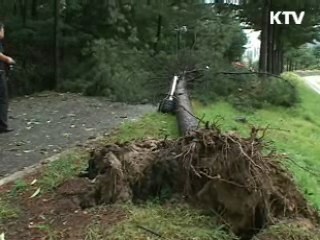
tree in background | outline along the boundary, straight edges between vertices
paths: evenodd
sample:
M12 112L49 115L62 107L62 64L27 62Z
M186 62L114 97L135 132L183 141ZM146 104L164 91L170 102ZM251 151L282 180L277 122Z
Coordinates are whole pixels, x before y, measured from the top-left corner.
M161 80L164 85L168 82L170 74L177 69L178 55L184 55L190 66L205 64L218 67L229 62L236 60L242 55L245 38L238 21L233 19L228 13L222 14L217 12L212 6L201 1L177 0L118 1L112 0L105 1L95 0L13 0L0 2L0 12L8 26L10 45L6 48L18 59L18 69L12 82L14 94L26 94L47 89L58 89L68 91L82 92L92 95L103 95L115 100L138 101L146 97L150 98L150 87L153 79L157 79L166 73L167 79ZM185 32L176 30L181 28L189 30Z
M316 0L307 0L303 1L297 0L245 0L241 6L241 19L250 25L254 30L261 30L261 46L259 66L260 71L269 72L277 74L281 73L283 70L285 53L293 49L295 49L306 43L319 39L319 26L320 18L319 14L320 8L320 2ZM302 11L306 11L305 17L302 25L270 25L270 11L294 11L298 12Z

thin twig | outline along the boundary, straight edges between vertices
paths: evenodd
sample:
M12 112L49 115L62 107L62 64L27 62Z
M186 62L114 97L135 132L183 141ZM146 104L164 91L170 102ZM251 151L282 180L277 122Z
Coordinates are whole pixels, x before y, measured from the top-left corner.
M136 226L141 229L154 235L162 239L167 239L164 237L160 234L156 232L141 225L137 224Z

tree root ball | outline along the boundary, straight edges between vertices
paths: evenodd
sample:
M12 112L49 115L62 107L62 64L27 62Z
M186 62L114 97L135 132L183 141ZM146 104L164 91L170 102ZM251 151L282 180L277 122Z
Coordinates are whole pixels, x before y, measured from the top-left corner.
M94 189L84 197L81 204L84 208L96 205L130 201L146 200L150 197L160 197L165 192L177 194L198 207L212 211L219 215L223 224L227 224L233 232L244 239L249 239L260 230L276 223L278 219L289 218L301 218L308 219L313 224L318 224L318 213L310 208L305 199L296 186L291 175L281 162L283 158L279 155L271 154L262 154L269 149L262 139L258 138L259 130L253 129L250 138L242 138L233 134L223 134L217 128L193 131L186 136L176 140L149 140L137 142L118 144L111 144L92 151L87 171L96 178Z

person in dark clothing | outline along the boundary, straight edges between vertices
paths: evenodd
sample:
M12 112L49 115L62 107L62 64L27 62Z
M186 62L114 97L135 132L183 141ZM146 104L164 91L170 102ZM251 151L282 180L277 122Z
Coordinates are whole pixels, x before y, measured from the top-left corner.
M6 64L11 65L15 64L15 61L10 57L4 54L4 51L2 43L5 33L4 26L1 22L0 25L0 133L5 133L10 132L13 130L9 128L8 127L8 122L7 124L8 116L8 91L7 82L6 78L5 73Z

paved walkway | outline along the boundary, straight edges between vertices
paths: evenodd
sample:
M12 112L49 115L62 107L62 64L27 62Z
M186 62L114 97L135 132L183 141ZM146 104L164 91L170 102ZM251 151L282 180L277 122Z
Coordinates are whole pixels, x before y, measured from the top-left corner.
M15 128L14 132L0 135L0 177L1 177L37 163L43 159L51 156L79 143L82 143L89 139L103 134L118 126L123 122L134 120L149 112L155 111L155 108L149 105L142 105L132 106L120 103L113 103L101 98L93 98L85 97L75 94L44 93L33 97L26 97L15 99L11 102L10 108L10 127Z

